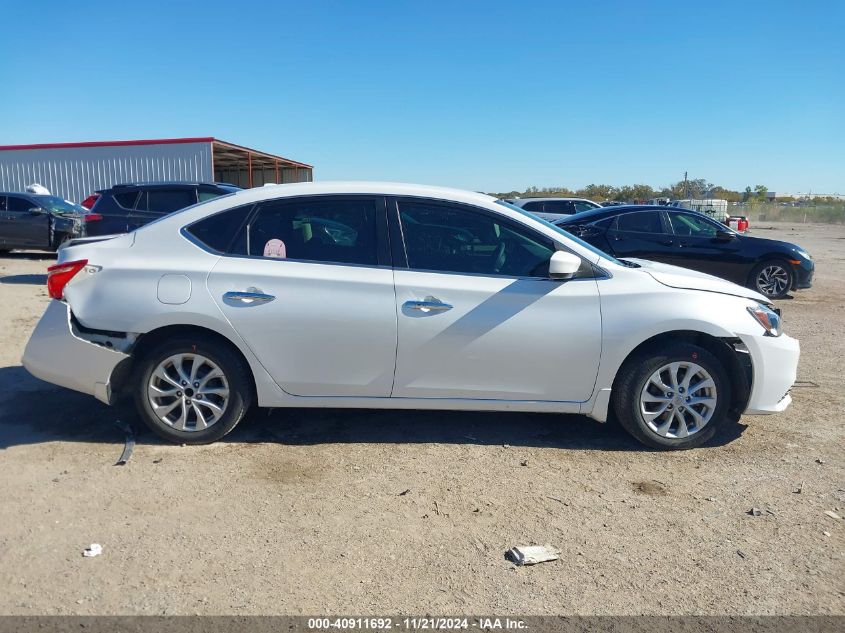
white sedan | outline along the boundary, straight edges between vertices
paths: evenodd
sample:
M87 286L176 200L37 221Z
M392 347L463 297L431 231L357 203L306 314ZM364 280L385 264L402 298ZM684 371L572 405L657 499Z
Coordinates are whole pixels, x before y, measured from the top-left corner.
M612 413L635 438L652 447L676 449L700 446L736 413L761 414L780 412L789 405L799 354L798 342L782 333L779 313L756 292L710 276L675 267L634 260L619 261L521 209L482 194L423 186L375 183L305 183L248 190L189 207L126 235L73 240L47 273L51 303L27 345L22 363L35 376L112 403L125 392L133 394L141 418L160 436L177 443L211 443L231 431L250 407L339 407L580 413L604 422Z

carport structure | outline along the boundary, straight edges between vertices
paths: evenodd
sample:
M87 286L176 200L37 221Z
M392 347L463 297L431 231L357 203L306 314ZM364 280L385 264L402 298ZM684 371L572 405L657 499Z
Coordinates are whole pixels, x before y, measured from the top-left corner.
M212 159L214 170L214 181L225 182L248 188L270 184L305 182L312 180L313 167L307 164L209 137L212 147Z

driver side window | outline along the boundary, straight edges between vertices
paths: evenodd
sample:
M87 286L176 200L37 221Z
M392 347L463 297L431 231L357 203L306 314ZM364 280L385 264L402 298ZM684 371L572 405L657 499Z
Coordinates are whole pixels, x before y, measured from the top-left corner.
M670 222L675 235L696 237L711 238L716 237L719 226L705 218L689 214L681 213L669 213Z
M549 260L555 249L553 244L541 236L493 214L456 205L439 203L399 201L399 213L409 267L413 269L475 274L523 277L546 277Z

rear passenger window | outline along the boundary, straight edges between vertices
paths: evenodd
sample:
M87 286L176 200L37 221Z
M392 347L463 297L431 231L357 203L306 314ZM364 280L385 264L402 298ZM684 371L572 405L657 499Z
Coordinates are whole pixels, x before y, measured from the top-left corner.
M179 210L197 203L195 189L153 189L148 192L148 209L152 212L166 214Z
M529 202L523 205L522 207L524 210L534 212L543 210L543 201L536 201L534 202Z
M271 202L261 205L257 215L247 228L247 250L249 255L278 259L287 259L367 265L377 265L377 227L375 202L370 199L329 199L323 200L288 200Z
M119 206L127 210L131 210L135 207L135 203L138 196L138 190L134 191L131 191L114 194L113 197Z
M231 254L246 255L246 243L244 225L254 205L249 205L216 214L187 227L186 231L206 246L218 252Z
M572 214L576 212L574 204L570 201L560 200L562 201L546 201L544 207L544 211L548 213L567 214Z
M623 214L618 216L617 229L620 231L650 233L664 233L659 211L651 211L649 212L639 212Z

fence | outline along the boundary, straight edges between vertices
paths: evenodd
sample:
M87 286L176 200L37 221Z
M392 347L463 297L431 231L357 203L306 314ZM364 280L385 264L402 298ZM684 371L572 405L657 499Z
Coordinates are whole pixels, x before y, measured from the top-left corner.
M845 202L831 203L807 203L800 206L786 206L781 203L768 202L764 203L745 203L735 206L728 206L729 215L743 215L753 222L781 222L814 223L845 224Z

